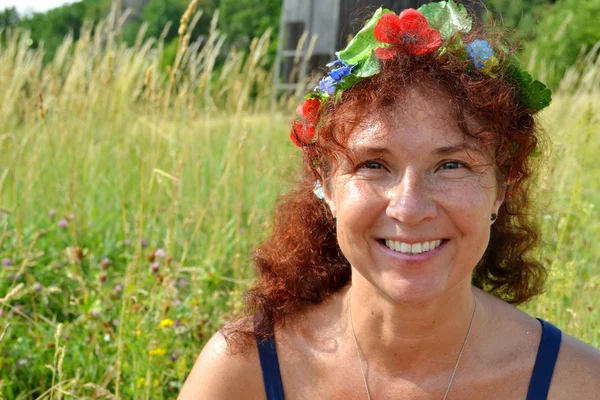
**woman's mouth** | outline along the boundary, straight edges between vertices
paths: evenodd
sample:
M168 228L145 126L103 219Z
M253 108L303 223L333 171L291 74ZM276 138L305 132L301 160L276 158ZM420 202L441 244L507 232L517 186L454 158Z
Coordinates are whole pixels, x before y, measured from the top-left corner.
M387 239L380 239L379 242L383 244L388 248L396 252L408 255L413 255L425 253L435 250L443 244L449 240L447 239L440 239L411 244L403 242Z

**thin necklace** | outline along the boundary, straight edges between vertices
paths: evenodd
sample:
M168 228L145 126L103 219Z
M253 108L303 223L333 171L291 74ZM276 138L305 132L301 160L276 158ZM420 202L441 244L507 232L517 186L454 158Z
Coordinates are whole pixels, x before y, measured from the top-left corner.
M354 328L353 323L352 313L351 306L351 288L350 286L348 300L348 304L350 323L359 362L364 383L367 395L368 400L372 400L371 399L370 393L366 377L363 366L362 359L360 353L358 342ZM471 331L477 306L477 300L474 296L474 308L471 319L469 325L468 330L463 342L455 365L451 378L447 387L443 400L446 400L448 394L450 390L462 356L463 352Z

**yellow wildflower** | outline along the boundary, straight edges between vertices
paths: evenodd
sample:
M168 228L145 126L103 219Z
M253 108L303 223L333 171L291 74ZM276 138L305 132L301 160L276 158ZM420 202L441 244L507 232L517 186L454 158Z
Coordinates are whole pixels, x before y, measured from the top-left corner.
M138 389L142 387L145 381L145 378L141 377L142 378L138 378L137 383L137 385L136 385Z
M169 327L174 325L174 321L170 319L163 319L162 321L161 319L159 326L160 328Z
M162 356L166 354L166 350L162 348L157 348L149 350L148 354L151 356Z

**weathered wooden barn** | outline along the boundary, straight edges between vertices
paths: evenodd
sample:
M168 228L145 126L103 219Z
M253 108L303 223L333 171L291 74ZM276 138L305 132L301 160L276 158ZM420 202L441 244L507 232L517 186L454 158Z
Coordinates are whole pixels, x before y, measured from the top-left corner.
M282 10L276 67L275 84L280 89L295 89L298 77L303 77L315 70L324 66L335 58L335 52L345 47L349 38L359 30L374 10L382 6L398 13L407 8L417 8L423 4L432 2L432 0L284 0ZM463 0L462 4L479 14L482 10L481 0ZM317 38L312 49L309 48L310 40L299 43L304 32L308 33L308 39L316 34ZM311 53L311 57L307 57L307 52Z

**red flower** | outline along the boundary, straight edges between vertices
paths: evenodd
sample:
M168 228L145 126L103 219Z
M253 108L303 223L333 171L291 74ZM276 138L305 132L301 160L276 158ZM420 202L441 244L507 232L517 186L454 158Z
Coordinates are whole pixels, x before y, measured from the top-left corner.
M292 123L292 131L289 137L296 146L300 147L304 144L310 143L314 139L316 132L316 125L318 124L320 117L321 102L317 99L308 98L302 105L297 107L296 111L299 116L304 118L302 119L295 119Z
M411 8L402 11L398 17L392 13L387 13L382 16L374 29L374 35L377 40L383 43L389 43L391 46L387 48L380 47L375 50L376 54L379 59L390 59L397 55L403 47L410 53L415 55L426 54L438 50L442 43L441 34L437 30L430 28L426 19L423 14Z

